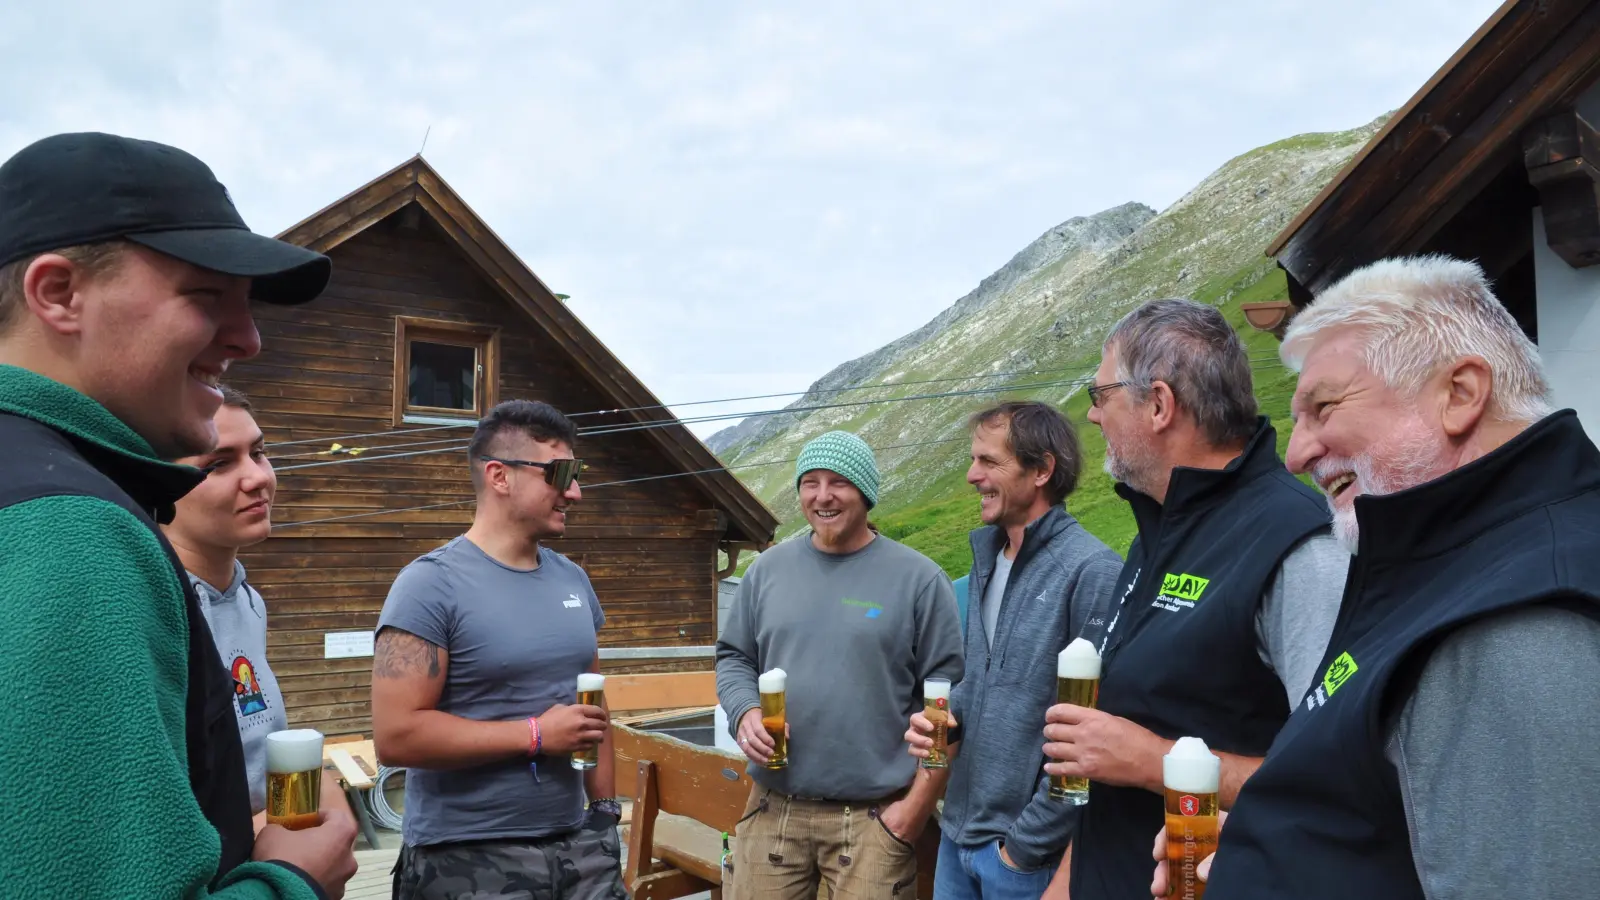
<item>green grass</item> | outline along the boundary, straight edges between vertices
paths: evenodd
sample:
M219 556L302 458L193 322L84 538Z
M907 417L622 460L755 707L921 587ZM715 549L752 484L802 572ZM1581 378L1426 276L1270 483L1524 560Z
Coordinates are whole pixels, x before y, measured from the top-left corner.
M972 563L967 534L979 525L976 493L965 482L965 471L958 468L940 479L910 505L898 508L887 504L874 512L873 519L883 533L920 551L939 563L953 578L966 574ZM1278 451L1283 454L1289 437L1288 411L1295 375L1276 362L1278 340L1249 326L1241 309L1242 303L1287 298L1287 287L1281 270L1263 266L1216 279L1197 290L1195 300L1214 303L1232 292L1220 308L1242 338L1253 364L1254 388L1261 410L1278 428ZM1067 403L1064 411L1077 428L1084 456L1083 473L1077 490L1067 501L1068 510L1091 532L1124 555L1135 535L1135 525L1125 502L1114 493L1112 480L1103 471L1105 445L1099 429L1087 421L1088 396L1080 391Z

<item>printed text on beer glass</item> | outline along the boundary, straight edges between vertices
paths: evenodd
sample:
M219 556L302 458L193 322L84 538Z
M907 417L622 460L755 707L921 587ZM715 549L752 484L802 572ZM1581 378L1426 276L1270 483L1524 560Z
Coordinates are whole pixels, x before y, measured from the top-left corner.
M1180 900L1203 900L1206 884L1199 878L1198 867L1205 858L1216 851L1219 835L1219 803L1220 759L1211 753L1201 738L1183 736L1163 759L1163 773L1167 846L1169 895Z
M949 679L937 677L924 680L924 715L933 726L932 738L934 743L927 757L921 763L922 768L933 769L947 768L949 764L947 741L951 684Z

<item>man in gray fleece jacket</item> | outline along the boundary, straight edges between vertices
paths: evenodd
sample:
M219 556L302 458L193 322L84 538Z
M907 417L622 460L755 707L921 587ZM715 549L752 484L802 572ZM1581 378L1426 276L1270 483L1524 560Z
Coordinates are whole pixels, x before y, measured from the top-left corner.
M967 477L980 494L983 528L972 533L973 565L965 633L966 675L952 693L951 707L962 740L952 747L952 772L945 799L934 900L1033 898L1067 887L1053 883L1061 856L1076 828L1079 807L1047 797L1048 779L1043 773L1043 716L1056 697L1056 655L1072 640L1082 636L1098 644L1123 560L1081 526L1061 505L1076 485L1082 463L1077 438L1069 422L1054 407L1032 402L1002 404L972 417L972 464ZM927 756L929 723L919 712L906 735L914 756Z

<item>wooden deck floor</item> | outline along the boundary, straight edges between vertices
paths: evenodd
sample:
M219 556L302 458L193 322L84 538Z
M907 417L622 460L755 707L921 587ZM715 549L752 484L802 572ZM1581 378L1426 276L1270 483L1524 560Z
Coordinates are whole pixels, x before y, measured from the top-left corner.
M392 870L398 855L398 846L393 848L372 850L357 850L356 855L358 866L357 873L348 884L345 895L347 900L386 900L392 896Z

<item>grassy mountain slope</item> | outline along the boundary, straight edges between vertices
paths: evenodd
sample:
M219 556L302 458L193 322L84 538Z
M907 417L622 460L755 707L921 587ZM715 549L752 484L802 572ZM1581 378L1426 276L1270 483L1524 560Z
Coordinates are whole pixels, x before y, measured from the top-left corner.
M1132 520L1101 467L1105 448L1099 431L1086 421L1087 395L1081 390L1098 363L1100 341L1119 317L1140 302L1162 296L1185 296L1220 307L1244 338L1252 359L1256 392L1264 413L1284 425L1294 378L1276 360L1277 341L1248 327L1240 308L1244 302L1285 297L1286 282L1261 249L1381 125L1381 120L1348 132L1302 135L1262 147L1231 160L1160 215L1133 204L1053 228L1040 242L1076 223L1073 240L1060 241L1056 252L1037 253L1038 241L934 321L897 342L829 372L795 407L885 399L962 390L985 390L973 396L910 400L799 412L739 426L717 435L711 443L737 472L782 518L781 537L805 527L797 507L792 464L757 465L794 458L805 441L832 428L854 431L876 448L885 479L874 520L884 532L928 554L953 575L964 574L971 561L965 534L977 523L977 498L964 480L967 461L965 419L974 410L1002 398L1036 399L1059 404L1078 426L1085 452L1083 480L1067 507L1093 532L1122 552L1134 537ZM839 387L871 384L872 389L839 393ZM960 378L926 385L913 382Z

